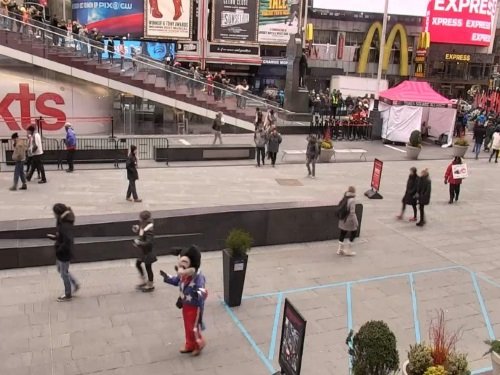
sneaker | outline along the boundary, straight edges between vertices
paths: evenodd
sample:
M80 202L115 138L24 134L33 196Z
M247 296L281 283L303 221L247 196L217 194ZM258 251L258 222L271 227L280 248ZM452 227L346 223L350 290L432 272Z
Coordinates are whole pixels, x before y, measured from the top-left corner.
M409 222L416 222L417 220L417 218L415 217L411 218L410 217Z
M72 296L71 295L67 296L69 295L63 295L57 298L58 303L59 302L66 302L71 300L72 298Z
M138 203L142 202L142 199L134 199L135 204L136 203Z
M13 186L8 189L11 191L17 191L17 187Z
M80 287L80 286L79 284L75 284L73 287L73 293L75 293L79 291Z
M425 220L424 222L422 221L421 221L417 223L416 226L423 227L425 224Z
M24 183L20 189L21 190L27 190L27 185L25 184Z
M131 202L134 200L131 198L126 198L127 201Z
M38 181L39 184L43 184L47 183L47 180L42 180Z
M183 347L178 351L182 354L186 354L193 353L194 350L193 349L189 349L185 347Z
M70 169L67 169L66 171L67 173L71 173L74 171Z
M403 219L403 215L397 215L396 218L398 220L402 220Z

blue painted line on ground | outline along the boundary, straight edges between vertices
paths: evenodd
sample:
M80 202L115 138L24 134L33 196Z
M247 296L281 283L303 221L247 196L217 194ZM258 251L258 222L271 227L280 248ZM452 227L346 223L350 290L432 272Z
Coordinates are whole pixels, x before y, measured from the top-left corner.
M242 334L250 344L268 370L270 374L274 374L275 370L270 362L255 342L251 336L238 318L232 310L223 302L222 303L226 311Z
M353 328L353 324L352 303L352 286L349 282L346 285L346 294L347 314L347 322L348 334ZM350 355L349 358L349 369L352 369L352 359Z
M488 332L490 340L495 340L495 336L488 313L488 311L481 292L480 287L477 280L476 274L473 272L470 273L472 279L473 285L479 302L483 316Z
M489 372L493 371L492 370L492 367L488 367L488 368L479 369L479 370L472 371L472 375L478 375L483 374Z
M500 288L500 284L492 280L485 276L477 275L477 277L490 284L498 288Z
M281 310L282 303L283 299L283 295L282 293L278 294L278 295L275 313L273 326L272 330L271 339L268 356L269 361L273 361L274 357L277 338L277 336L279 325L279 321Z
M409 280L411 291L413 310L413 315L415 334L415 338L417 344L421 343L420 323L418 315L418 305L415 286L415 282L414 277L412 273L410 273L409 276Z

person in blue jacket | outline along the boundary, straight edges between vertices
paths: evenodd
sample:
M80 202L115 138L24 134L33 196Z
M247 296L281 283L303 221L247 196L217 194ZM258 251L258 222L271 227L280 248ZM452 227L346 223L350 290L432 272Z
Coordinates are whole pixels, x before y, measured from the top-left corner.
M67 159L68 167L67 172L70 173L74 171L74 154L76 150L77 142L76 134L73 129L71 124L66 122L65 127L66 133L65 144L67 152Z

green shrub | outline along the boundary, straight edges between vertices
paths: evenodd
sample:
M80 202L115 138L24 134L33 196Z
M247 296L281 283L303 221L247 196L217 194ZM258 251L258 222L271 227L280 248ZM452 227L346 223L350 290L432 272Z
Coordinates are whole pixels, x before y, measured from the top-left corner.
M433 366L433 362L432 353L430 346L423 344L417 344L411 347L408 353L408 357L409 363L407 369L408 375L423 375L427 369Z
M426 375L448 375L447 371L445 370L443 366L432 366L423 374Z
M418 130L414 130L411 134L410 136L409 143L410 146L420 148L422 143L422 139L421 132Z
M493 352L494 352L500 355L500 341L498 340L489 340L484 342L491 347L490 348L484 355L490 354Z
M227 248L230 252L232 256L237 257L243 257L250 249L253 243L253 239L249 233L240 229L233 229L229 234L225 242Z
M465 146L463 147L469 146L469 142L464 138L457 138L454 143L454 145L459 146Z
M395 335L384 321L369 321L362 326L359 331L355 334L351 331L346 341L349 348L348 352L351 356L352 362L352 375L387 375L396 373L399 368L399 356L397 351Z
M450 355L445 366L448 375L470 375L471 371L469 370L468 365L467 356L464 354L452 352Z

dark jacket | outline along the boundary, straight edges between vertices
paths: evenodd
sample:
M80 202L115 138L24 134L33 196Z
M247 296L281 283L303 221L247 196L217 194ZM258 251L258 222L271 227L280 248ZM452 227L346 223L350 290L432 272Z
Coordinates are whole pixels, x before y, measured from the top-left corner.
M137 258L147 264L151 264L157 261L156 255L154 254L153 250L154 234L153 230L154 226L152 221L148 221L138 225L138 232L137 230L138 238L134 242L135 246L141 250L141 254Z
M130 153L127 159L126 163L127 175L127 179L130 180L138 180L139 178L137 168L137 159L135 155L131 153Z
M56 226L57 233L56 231L55 245L56 257L59 261L66 262L71 261L74 245L74 235L73 230L75 218L74 214L71 210L67 210L58 218Z
M486 136L486 128L483 126L478 126L474 128L473 134L473 138L477 144L482 144Z
M419 178L418 185L418 196L419 204L423 205L427 205L430 203L431 193L431 181L429 177L427 176L423 176Z
M107 49L108 52L110 53L114 53L115 51L114 41L112 40L108 40Z
M416 195L417 195L419 179L417 175L410 175L408 179L405 194L402 201L406 204L411 205L413 205L417 203Z
M282 140L282 138L280 134L278 133L274 134L270 134L268 137L268 152L275 153L277 153L279 150L279 145L281 144Z

